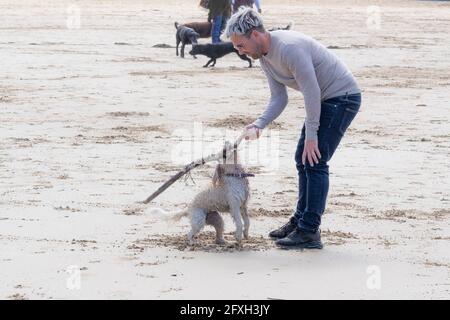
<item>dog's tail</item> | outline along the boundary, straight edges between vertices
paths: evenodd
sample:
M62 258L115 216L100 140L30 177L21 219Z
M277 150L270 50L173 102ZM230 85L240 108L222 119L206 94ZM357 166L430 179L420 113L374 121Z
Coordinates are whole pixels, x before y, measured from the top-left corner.
M176 29L178 29L179 25L179 23L177 22L174 23Z
M171 212L165 211L164 209L160 208L151 208L149 211L151 215L168 222L171 221L179 221L182 217L187 216L188 216L188 211L185 209L180 210Z

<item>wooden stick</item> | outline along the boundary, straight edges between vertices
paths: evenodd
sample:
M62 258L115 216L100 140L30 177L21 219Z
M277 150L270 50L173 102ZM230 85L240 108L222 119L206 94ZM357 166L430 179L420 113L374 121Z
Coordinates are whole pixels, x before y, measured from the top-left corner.
M233 145L225 145L223 150L219 153L211 154L205 158L200 159L192 162L184 167L183 169L173 176L160 187L152 194L143 201L144 204L147 204L153 200L175 182L191 170L199 166L211 161L222 159L224 151L226 153L237 150L238 146L242 140L246 136L244 131L236 140Z

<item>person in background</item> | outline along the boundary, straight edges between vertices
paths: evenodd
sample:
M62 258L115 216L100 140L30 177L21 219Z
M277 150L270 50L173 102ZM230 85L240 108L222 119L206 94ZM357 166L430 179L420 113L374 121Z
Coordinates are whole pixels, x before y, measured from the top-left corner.
M262 12L261 5L261 1L259 0L255 0L254 2L258 12L259 13L261 14Z
M220 36L224 29L227 21L231 14L231 5L230 0L209 0L208 7L209 12L208 15L208 21L212 23L211 38L212 36L212 43L217 43L221 42Z

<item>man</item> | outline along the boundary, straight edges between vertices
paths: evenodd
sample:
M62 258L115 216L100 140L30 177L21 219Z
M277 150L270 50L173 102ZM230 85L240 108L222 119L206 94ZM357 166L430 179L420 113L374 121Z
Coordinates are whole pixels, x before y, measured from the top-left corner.
M299 179L299 195L295 213L285 225L269 234L271 238L279 239L275 242L280 247L323 248L320 233L321 216L324 212L329 185L329 172L327 164L337 147L344 133L359 110L361 99L360 90L350 71L346 67L334 54L312 38L294 31L284 30L269 32L265 31L261 17L257 12L250 8L242 8L231 17L225 31L240 54L245 54L260 60L261 66L267 77L271 93L271 98L264 112L256 121L245 128L248 139L253 135L259 137L262 129L281 114L288 102L286 86L302 92L304 97L306 114L305 121L297 147L295 158Z
M220 36L222 32L231 13L231 5L230 0L210 0L208 4L209 13L208 14L208 21L212 23L212 28L211 33L212 43L217 43L221 42Z

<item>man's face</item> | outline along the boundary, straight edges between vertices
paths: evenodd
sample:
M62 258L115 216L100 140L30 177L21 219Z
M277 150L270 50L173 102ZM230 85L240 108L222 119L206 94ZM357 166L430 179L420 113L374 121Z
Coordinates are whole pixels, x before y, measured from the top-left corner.
M261 46L258 40L259 38L256 31L252 31L249 39L244 35L238 35L234 34L231 36L231 40L235 49L239 50L239 54L243 54L247 55L256 60L260 58L262 54Z

